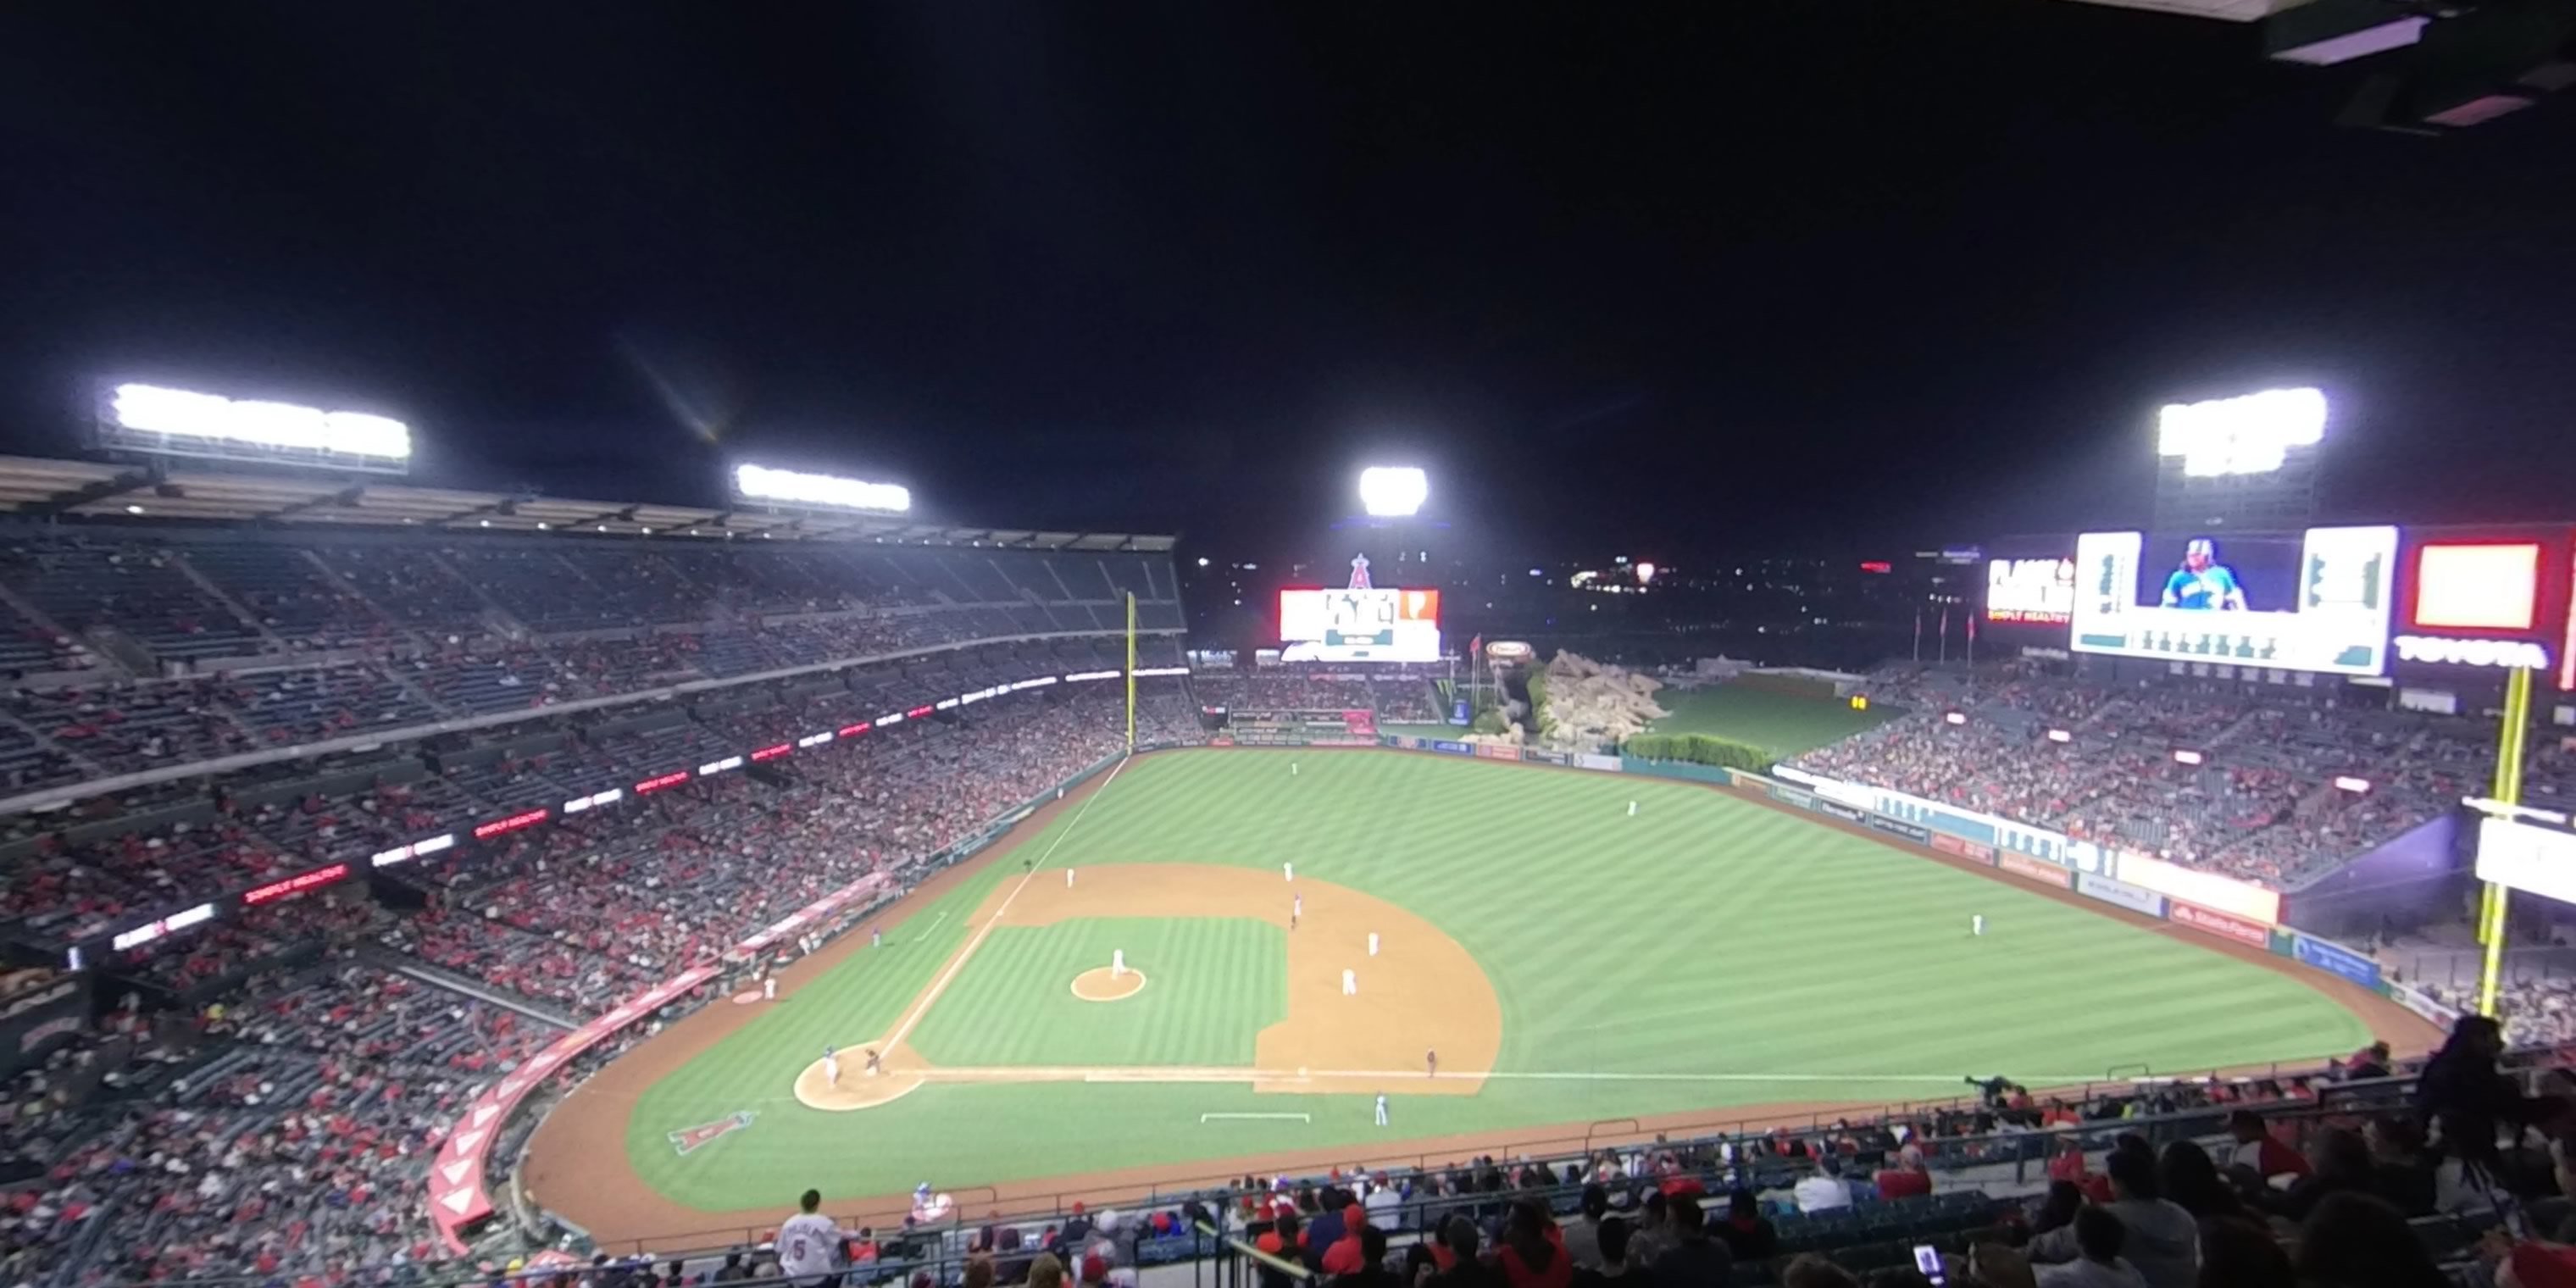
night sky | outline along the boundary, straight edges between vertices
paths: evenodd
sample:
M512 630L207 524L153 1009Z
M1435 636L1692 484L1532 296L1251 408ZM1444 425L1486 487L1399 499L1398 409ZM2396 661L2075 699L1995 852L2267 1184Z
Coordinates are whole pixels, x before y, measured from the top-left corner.
M2155 405L2299 380L2334 399L2329 491L2337 518L2565 517L2576 307L2576 100L2436 141L2333 126L2358 73L2265 65L2247 28L2038 0L1511 6L1146 4L571 4L15 6L0 22L1 449L68 452L90 379L118 375L396 412L424 439L423 481L627 500L714 503L724 462L742 458L906 481L930 518L1183 532L1199 550L1263 552L1349 509L1351 472L1369 459L1429 465L1438 506L1526 554L1839 552L2143 519Z

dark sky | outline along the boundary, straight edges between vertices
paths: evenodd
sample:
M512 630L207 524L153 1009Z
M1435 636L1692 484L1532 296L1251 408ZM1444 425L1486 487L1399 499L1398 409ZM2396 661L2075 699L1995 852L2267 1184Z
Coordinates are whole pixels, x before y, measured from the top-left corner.
M1182 531L1206 545L1259 548L1349 508L1350 472L1368 458L1428 463L1441 507L1530 549L1831 550L2144 518L2148 423L2157 402L2298 379L2330 390L2337 511L2395 519L2565 515L2576 307L2576 103L2560 102L2442 141L2334 128L2354 75L2264 65L2247 29L2041 0L1751 0L1695 5L1060 4L1056 3L16 5L0 22L0 409L10 450L66 451L88 378L117 374L392 410L416 424L432 482L706 503L734 457L898 478L935 518Z

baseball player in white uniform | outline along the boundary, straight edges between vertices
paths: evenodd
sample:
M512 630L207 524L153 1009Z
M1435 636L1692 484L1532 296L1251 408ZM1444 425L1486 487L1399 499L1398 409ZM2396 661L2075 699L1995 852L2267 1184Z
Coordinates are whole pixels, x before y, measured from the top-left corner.
M799 1212L782 1223L776 1236L775 1247L782 1274L802 1288L821 1284L837 1270L835 1254L843 1235L831 1218L819 1214L820 1191L810 1189L801 1196Z
M762 987L764 1000L774 1000L777 992L777 978L773 975L765 977L762 982Z
M823 1058L827 1080L827 1085L836 1088L840 1071L835 1048L826 1046Z
M1384 1127L1389 1125L1388 1108L1388 1101L1385 1093L1378 1093L1375 1099L1375 1126Z

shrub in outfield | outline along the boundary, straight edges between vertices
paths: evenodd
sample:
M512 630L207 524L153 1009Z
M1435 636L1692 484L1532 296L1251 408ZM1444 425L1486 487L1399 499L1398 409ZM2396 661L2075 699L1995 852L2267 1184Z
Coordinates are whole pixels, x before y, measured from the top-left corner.
M1763 748L1739 741L1702 733L1641 733L1630 736L1621 746L1625 755L1648 760L1675 761L1768 774L1773 762L1771 755Z

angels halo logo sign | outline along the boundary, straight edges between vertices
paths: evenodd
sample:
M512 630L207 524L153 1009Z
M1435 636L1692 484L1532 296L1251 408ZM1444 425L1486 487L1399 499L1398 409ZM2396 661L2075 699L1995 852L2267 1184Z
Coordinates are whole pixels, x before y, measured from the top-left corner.
M756 1115L750 1111L742 1111L710 1123L668 1132L667 1137L679 1155L685 1156L723 1136L750 1126Z

